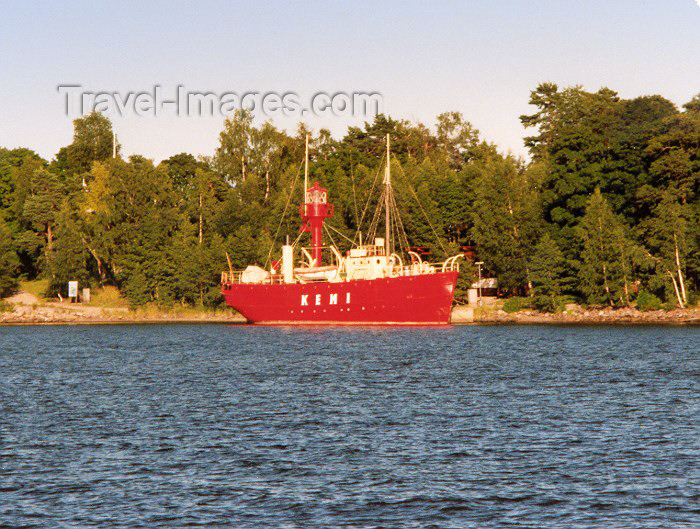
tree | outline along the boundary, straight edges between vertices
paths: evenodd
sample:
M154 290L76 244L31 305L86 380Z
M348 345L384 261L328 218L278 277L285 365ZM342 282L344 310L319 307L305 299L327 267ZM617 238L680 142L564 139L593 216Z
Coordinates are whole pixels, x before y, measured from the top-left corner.
M568 88L560 92L556 92L556 85L540 86L540 90L533 93L533 99L541 108L536 115L520 117L525 126L540 125L540 135L526 139L534 158L545 158L551 166L543 185L542 196L545 218L563 229L562 237L573 239L572 229L578 217L583 215L588 197L595 187L605 188L605 175L609 169L613 134L616 129L621 108L619 99L614 91L604 88L595 93L587 93L580 87Z
M686 112L666 119L664 125L664 131L650 140L645 152L651 161L649 171L655 188L662 188L673 194L684 204L694 199L700 191L700 113Z
M456 170L461 169L464 165L472 157L479 142L479 132L469 122L465 121L461 113L457 112L446 112L437 116L437 144L443 151L450 167Z
M19 261L15 252L12 241L11 233L4 220L0 217L0 298L8 293L17 285L17 272L19 265Z
M583 244L579 277L581 290L587 297L589 304L607 303L613 306L619 301L630 304L630 285L635 249L625 235L624 228L622 224L613 213L608 203L598 187L589 200L585 214L578 228L579 235Z
M81 225L78 211L72 207L68 202L64 202L56 217L56 239L52 253L51 266L51 275L48 290L49 294L60 294L67 297L67 287L69 281L77 281L82 285L86 286L90 284L91 275L90 264L90 256L81 233Z
M692 101L683 113L666 117L663 122L663 130L649 141L645 151L650 162L648 183L637 190L637 198L645 213L639 225L639 236L655 263L657 272L651 282L658 287L664 285L668 298L675 298L682 308L688 303L689 291L698 286L700 270L700 229L698 223L700 211L700 112L695 111Z
M24 201L23 216L33 227L36 231L45 237L47 252L51 253L53 242L53 232L56 216L59 210L64 196L63 187L56 175L45 169L41 169L33 173L30 193Z
M86 116L73 120L74 130L73 142L65 150L67 176L82 175L89 172L93 162L106 160L112 157L115 145L115 141L111 121L100 113L95 111ZM117 155L121 146L116 145Z
M19 148L11 150L0 148L0 218L7 220L13 219L12 209L19 168L26 164L25 172L30 172L35 168L39 167L46 162L32 150L24 148ZM22 209L20 205L19 212Z
M217 171L233 186L245 182L249 160L253 152L252 141L252 115L242 110L236 110L233 117L226 119L224 123L224 129L219 136L220 143L214 155L214 165Z
M565 273L565 266L564 259L561 249L548 233L545 233L534 248L529 260L530 274L536 306L541 309L550 312L554 311L559 303L557 299L562 293L562 279Z
M544 221L555 228L551 232L563 250L572 271L578 270L587 279L577 283L589 300L630 299L624 292L615 294L610 276L605 280L592 268L596 259L592 254L594 233L591 229L584 230L592 239L582 237L581 222L594 189L599 188L620 226L606 231L609 245L616 236L619 256L623 253L639 266L643 263L638 254L641 246L646 247L646 257L664 263L653 277L644 277L656 286L674 290L673 277L682 300L684 283L698 283L700 260L692 240L697 230L691 219L700 187L700 124L693 100L685 106L686 112L680 114L671 101L656 95L624 100L606 87L592 94L579 87L560 89L556 85L547 83L539 86L531 95L531 103L539 108L535 114L521 117L522 124L538 128L538 134L525 139L535 162L546 166L541 192ZM684 236L685 243L661 242L669 233L669 225L681 226L672 217L690 222ZM610 267L624 266L629 270L630 260L616 261L598 255L606 260L606 277ZM663 255L675 256L675 247L682 254L686 243L687 253L678 257L682 265L667 260ZM685 212L676 214L675 199ZM629 240L631 232L639 244ZM667 193L675 200L662 199ZM677 228L676 237L682 237Z
M168 262L173 264L172 286L174 297L182 304L190 303L202 306L216 306L222 302L222 297L219 290L220 274L226 267L226 251L223 239L217 233L207 237L205 244L200 244L192 231L185 225L176 234L168 250Z
M694 96L689 102L683 105L688 113L700 113L700 93Z
M697 244L697 230L694 239L691 227L697 228L697 218L693 213L693 209L687 204L683 204L678 198L668 191L664 191L660 201L653 211L653 216L646 220L640 225L639 230L647 249L647 254L656 264L656 275L653 282L655 286L662 285L666 287L666 297L671 298L675 297L680 307L684 308L688 302L688 291L686 279L686 272L687 259L691 251L692 245Z
M48 241L52 240L53 216L62 197L60 191L56 189L57 180L54 174L46 170L46 165L44 161L33 156L25 156L21 163L12 170L14 188L10 207L7 213L11 221L11 228L13 232L16 246L21 263L21 270L31 278L35 277L41 268L40 260L44 259L44 266L49 255L43 251L47 246Z
M619 122L612 136L610 154L609 158L606 162L606 174L601 185L613 211L622 216L623 222L629 226L635 225L647 212L637 199L637 190L644 185L654 185L654 177L649 173L650 158L645 150L653 138L663 133L666 128L667 118L676 115L678 111L673 103L660 96L643 96L630 100L623 100Z
M126 295L132 305L138 305L149 302L170 303L174 298L172 287L173 263L168 260L168 251L179 220L176 202L170 179L164 167L155 168L151 161L139 156L131 156L127 162L118 158L95 164L93 168L94 179L90 182L81 207L83 222L81 232L86 247L95 260L103 280L111 276Z
M180 193L184 196L192 189L197 169L206 169L206 164L198 160L192 155L188 153L180 153L169 158L161 163L167 172L171 180L173 189Z
M538 196L535 188L529 179L531 173L524 171L512 157L504 158L494 153L482 162L477 164L472 181L473 188L472 221L471 239L477 243L479 257L490 271L497 275L501 288L513 291L524 290L529 284L527 256L539 232Z

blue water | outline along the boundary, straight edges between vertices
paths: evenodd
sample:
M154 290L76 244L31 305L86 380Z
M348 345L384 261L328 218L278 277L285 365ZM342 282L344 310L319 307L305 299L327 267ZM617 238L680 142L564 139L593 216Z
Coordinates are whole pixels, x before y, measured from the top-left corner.
M192 527L279 528L655 528L700 527L700 327L477 326L415 329L305 329L207 325L0 327L0 528L177 528Z

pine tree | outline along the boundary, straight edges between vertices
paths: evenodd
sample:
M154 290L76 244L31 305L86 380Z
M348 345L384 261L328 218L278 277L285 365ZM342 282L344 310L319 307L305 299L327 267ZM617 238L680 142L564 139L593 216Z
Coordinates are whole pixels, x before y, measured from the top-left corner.
M581 290L592 304L605 303L613 306L620 301L628 305L630 304L630 287L633 251L630 241L625 236L624 229L598 187L589 200L584 217L579 225L578 232L583 244L579 278Z
M19 261L15 252L10 231L4 220L0 217L0 297L9 293L17 284L17 273Z
M472 182L473 187L472 222L471 238L477 245L479 258L491 272L495 273L502 288L514 291L527 289L529 284L527 256L530 248L536 239L539 230L538 199L536 191L529 181L529 173L525 171L510 157L504 158L494 153L484 161L478 164Z
M561 249L548 233L545 233L534 248L529 260L530 274L536 307L547 312L553 312L558 307L558 298L562 293L563 277L565 273L565 262Z
M640 231L647 249L647 255L655 262L656 274L652 286L662 285L666 287L666 298L671 299L675 298L680 307L684 308L688 302L688 286L686 278L686 271L687 259L691 252L691 246L698 243L693 240L693 236L697 237L697 222L693 221L694 217L692 207L688 204L683 204L681 200L668 191L664 191L660 201L653 211L653 215L640 225ZM695 234L690 228L695 228Z
M91 277L90 262L90 256L83 239L79 222L79 213L66 202L62 207L56 218L55 244L53 248L51 266L51 273L48 292L52 294L60 294L67 297L67 287L69 281L78 281L80 285L85 287L89 286Z
M45 236L47 255L51 254L53 247L53 232L57 215L64 197L64 190L59 180L58 176L45 169L37 170L32 176L31 190L24 203L23 216L33 227L39 233Z

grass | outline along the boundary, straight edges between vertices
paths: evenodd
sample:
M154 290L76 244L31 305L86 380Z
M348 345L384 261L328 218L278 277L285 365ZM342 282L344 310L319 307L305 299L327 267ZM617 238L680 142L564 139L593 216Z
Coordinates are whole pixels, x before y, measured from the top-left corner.
M189 319L194 320L205 320L215 318L229 318L235 313L232 309L228 308L213 309L199 306L198 307L175 305L168 307L161 306L156 304L148 304L130 310L127 317L137 320L155 320L162 319L166 320L170 318L185 320Z
M113 286L107 286L91 290L91 301L84 305L108 309L129 309L127 318L140 319L166 319L170 317L184 319L201 319L205 316L210 317L223 317L230 316L232 312L229 308L223 307L219 309L215 309L199 306L184 306L176 304L169 306L165 306L152 303L137 307L131 307L127 299L123 297L117 288Z
M122 296L117 288L113 286L106 286L101 288L91 289L91 298L89 303L85 305L104 308L128 308L130 303Z
M474 307L474 318L477 319L487 316L496 312L500 309L502 309L502 303L499 299L496 303Z
M35 296L41 300L45 302L45 294L48 288L49 282L47 279L38 279L40 280L25 281L21 281L19 286L20 290L27 292Z

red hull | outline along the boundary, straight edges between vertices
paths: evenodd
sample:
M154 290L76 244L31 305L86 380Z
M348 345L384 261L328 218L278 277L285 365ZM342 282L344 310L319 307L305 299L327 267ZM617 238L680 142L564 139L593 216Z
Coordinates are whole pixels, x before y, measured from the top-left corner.
M335 283L330 282L299 284L259 284L225 283L221 288L228 305L240 312L249 322L261 324L373 324L432 325L449 323L454 288L458 272L452 271L424 275L368 280L359 280Z

